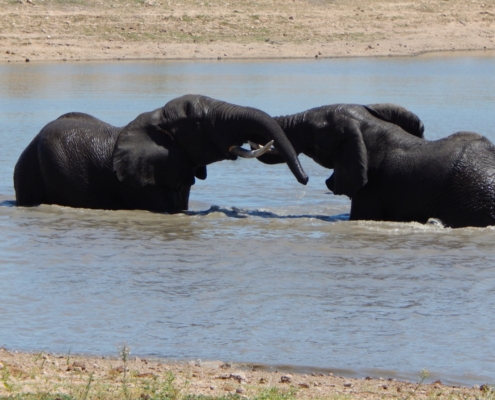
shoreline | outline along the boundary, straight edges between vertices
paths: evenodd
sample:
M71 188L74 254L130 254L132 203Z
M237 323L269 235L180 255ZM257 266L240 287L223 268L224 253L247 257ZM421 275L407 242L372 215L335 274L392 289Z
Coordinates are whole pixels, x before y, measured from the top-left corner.
M0 59L0 64L14 63L45 62L55 63L63 62L81 62L138 61L237 61L245 61L294 60L309 60L313 59L318 60L341 59L364 58L386 58L409 57L419 57L427 55L432 55L464 53L495 53L495 44L492 48L475 48L441 49L422 50L413 53L381 54L354 54L342 55L344 54L323 56L285 55L278 56L270 55L264 55L224 57L219 56L215 57L205 57L201 58L197 57L182 56L172 57L124 57L115 56L103 57L94 57L83 56L80 58L63 59L49 58L39 58L33 59L28 57L24 58L8 59Z
M438 379L434 381L426 370L418 371L417 381L398 380L388 377L345 377L343 371L325 372L321 369L316 368L307 372L295 372L289 368L243 363L234 363L218 361L176 361L132 356L125 345L118 349L119 357L112 357L92 355L18 352L0 348L0 373L3 383L0 387L0 396L35 394L67 395L73 398L117 399L125 397L132 398L150 398L160 388L176 395L168 398L182 398L188 396L206 396L210 398L224 398L229 395L244 398L266 398L271 392L275 399L331 399L335 398L370 399L397 398L422 399L432 398L441 399L464 398L492 399L495 394L495 389L487 384L481 383L472 387L444 384Z
M318 60L343 59L366 58L403 58L412 57L449 55L456 56L462 53L486 53L490 56L495 56L495 47L482 49L474 48L463 49L427 50L416 53L388 55L348 55L309 57L311 56L283 56L251 57L221 58L223 57L199 58L180 57L174 58L148 58L144 57L140 58L119 58L110 57L108 58L85 58L65 60L49 59L21 59L4 61L0 60L0 64L15 63L27 63L31 62L38 63L83 62L113 62L118 61L125 62L130 61L134 62L139 61L147 62L160 61L270 61L285 60L290 61L305 60L309 60L313 59ZM467 56L470 54L464 54Z
M295 0L288 2L281 0L269 0L262 2L251 0L233 3L217 0L184 0L177 2L146 0L115 0L108 2L90 0L62 3L52 0L0 0L0 16L4 25L0 28L0 62L131 60L210 60L297 59L384 56L415 56L430 52L495 50L495 4L476 0L431 0L419 3L412 0L404 0L399 3L389 0Z

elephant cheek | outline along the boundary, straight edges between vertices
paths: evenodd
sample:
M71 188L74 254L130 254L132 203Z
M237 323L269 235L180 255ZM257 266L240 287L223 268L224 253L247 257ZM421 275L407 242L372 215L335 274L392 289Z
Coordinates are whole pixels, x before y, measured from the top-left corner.
M204 165L208 165L217 162L225 160L234 160L237 158L230 154L227 149L223 150L215 146L204 146L201 151L194 153L190 158L193 163L197 166Z

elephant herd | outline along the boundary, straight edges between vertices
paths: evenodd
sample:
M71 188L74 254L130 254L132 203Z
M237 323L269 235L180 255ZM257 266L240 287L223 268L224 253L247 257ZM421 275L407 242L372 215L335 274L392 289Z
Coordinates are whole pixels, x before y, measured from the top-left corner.
M471 226L482 227L495 225L495 146L483 136L469 132L460 132L436 141L424 140L424 125L415 114L399 106L388 104L357 105L353 104L326 105L288 116L272 117L259 109L236 105L199 95L186 95L170 101L163 107L140 115L124 127L115 127L87 114L74 112L63 115L45 126L21 154L13 172L17 206L33 206L41 204L55 204L75 207L107 209L137 209L171 213L187 210L190 190L196 179L207 179L207 164L239 157L256 157L265 164L286 163L298 181L306 185L308 178L297 157L303 153L325 168L334 170L326 182L328 189L337 195L347 195L351 200L350 220L416 221L423 223L434 217L452 228ZM240 146L251 142L251 152Z

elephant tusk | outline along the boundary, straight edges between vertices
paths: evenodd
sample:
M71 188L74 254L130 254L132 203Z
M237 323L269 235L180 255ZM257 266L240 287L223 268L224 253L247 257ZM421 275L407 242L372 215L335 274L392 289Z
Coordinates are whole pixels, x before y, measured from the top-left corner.
M259 144L254 142L248 141L248 143L252 149L256 149L256 150L261 148L262 146Z
M271 155L280 155L279 151L276 148L272 147L266 153L270 154ZM248 142L252 149L261 149L262 147L261 145L250 141Z
M272 140L264 146L255 150L247 150L239 146L232 146L229 148L229 152L234 155L244 158L255 158L260 156L269 151L274 141Z

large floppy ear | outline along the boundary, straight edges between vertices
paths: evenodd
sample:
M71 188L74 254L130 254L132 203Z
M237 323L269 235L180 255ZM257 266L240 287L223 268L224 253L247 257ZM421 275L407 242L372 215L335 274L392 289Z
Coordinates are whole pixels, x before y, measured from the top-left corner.
M174 145L173 141L167 134L152 123L152 118L145 119L146 115L142 114L134 121L124 128L117 138L113 153L113 167L119 180L123 183L138 187L149 185L163 185L175 190L178 185L193 185L195 181L194 174L194 169L179 149Z
M327 181L327 186L337 195L346 195L351 199L359 189L367 183L368 163L367 152L358 121L349 121L343 128L340 143L336 146L334 151L332 151L333 155L334 174Z
M387 122L397 125L409 134L422 138L424 137L424 125L418 116L405 108L400 106L388 103L380 103L376 104L372 104L364 106L373 116Z

